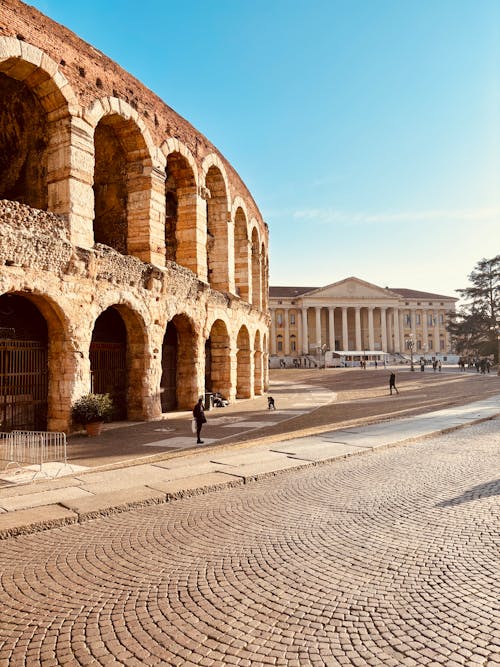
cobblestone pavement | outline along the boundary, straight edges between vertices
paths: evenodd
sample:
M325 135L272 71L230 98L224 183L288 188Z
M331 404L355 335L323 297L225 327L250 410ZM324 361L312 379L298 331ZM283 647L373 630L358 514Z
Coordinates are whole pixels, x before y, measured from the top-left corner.
M37 665L158 665L235 666L384 665L500 666L499 503L500 420L494 420L442 436L281 475L244 486L4 541L0 552L0 666Z

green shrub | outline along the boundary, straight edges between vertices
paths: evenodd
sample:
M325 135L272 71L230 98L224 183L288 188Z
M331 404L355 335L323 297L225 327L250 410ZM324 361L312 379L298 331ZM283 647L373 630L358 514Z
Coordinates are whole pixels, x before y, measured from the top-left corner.
M92 422L109 421L112 415L113 407L113 403L109 394L99 394L89 393L79 398L74 404L72 408L72 417L74 422L84 425Z

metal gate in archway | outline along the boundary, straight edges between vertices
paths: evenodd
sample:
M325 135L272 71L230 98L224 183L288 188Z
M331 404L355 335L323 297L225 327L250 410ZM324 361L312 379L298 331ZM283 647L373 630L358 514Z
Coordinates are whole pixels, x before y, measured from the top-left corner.
M19 430L46 430L47 426L48 394L48 357L47 344L41 341L8 339L0 339L0 430L4 431Z
M127 376L126 347L123 343L107 342L98 342L92 341L89 352L91 369L91 392L101 394L109 393L113 400L114 409L112 419L115 421L127 419Z

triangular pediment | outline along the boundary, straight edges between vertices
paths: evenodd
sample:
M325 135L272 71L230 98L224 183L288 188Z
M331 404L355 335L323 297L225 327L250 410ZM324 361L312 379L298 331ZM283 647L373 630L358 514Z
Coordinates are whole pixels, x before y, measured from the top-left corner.
M367 282L355 277L350 277L307 293L307 297L330 299L353 299L360 300L395 299L399 300L400 296L386 288L383 288Z

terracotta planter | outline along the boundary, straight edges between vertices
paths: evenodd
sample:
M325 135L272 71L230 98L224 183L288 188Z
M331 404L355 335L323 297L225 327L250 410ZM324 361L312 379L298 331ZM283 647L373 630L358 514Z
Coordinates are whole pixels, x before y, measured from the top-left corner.
M97 436L101 434L103 428L104 422L90 422L85 425L86 432L88 437L93 437Z

